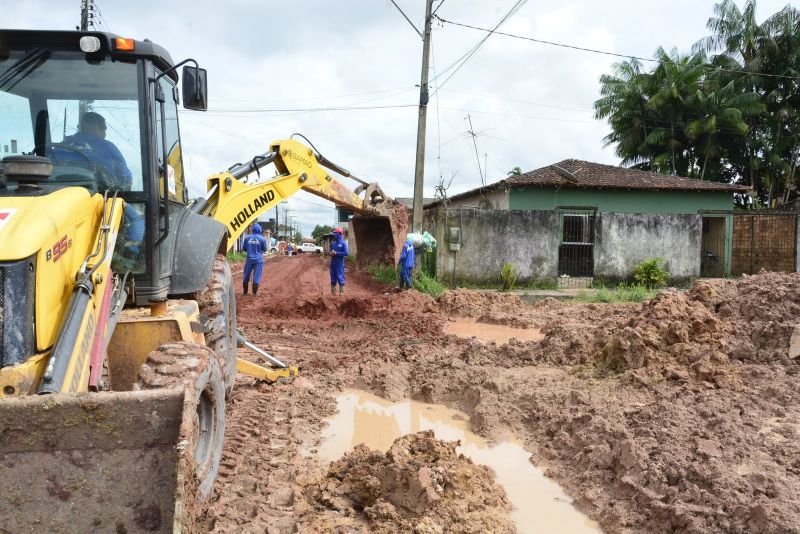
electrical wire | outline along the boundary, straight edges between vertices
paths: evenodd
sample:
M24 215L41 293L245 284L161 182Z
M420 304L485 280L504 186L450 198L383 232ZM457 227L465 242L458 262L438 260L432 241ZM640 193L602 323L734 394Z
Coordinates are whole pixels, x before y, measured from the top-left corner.
M382 109L391 109L417 107L419 104L393 104L391 105L369 106L349 106L327 107L295 108L248 108L210 109L209 112L214 113L228 113L232 114L241 113L279 113L283 112L304 113L335 111L367 110Z
M584 112L594 113L594 109L583 109L566 107L546 104L531 101L505 98L504 97L492 96L476 93L458 90L448 88L444 90L447 92L457 93L466 95L475 96L485 99L490 99L530 105L535 106L567 111Z
M476 44L468 54L464 58L443 82L438 85L437 91L441 89L481 47L495 31L509 18L518 12L521 7L528 1L526 0L517 0L517 1L492 29L488 31L487 35ZM440 17L436 16L437 20L445 20Z
M326 100L351 97L354 96L363 96L384 93L393 93L395 94L409 90L416 89L417 85L410 85L412 86L407 86L388 89L383 89L363 92L351 93L340 95L334 95L311 97L302 98L280 99L278 100L304 101L313 100ZM234 102L251 101L251 99L219 99L211 98L208 102Z
M442 23L466 28L481 31L504 36L552 46L565 48L574 50L622 58L662 64L668 64L669 62L653 58L618 53L550 41L498 31L494 29L483 28L444 19L440 16L436 16L437 20ZM793 80L800 80L800 76L793 76L763 73L759 73L736 69L728 69L720 67L706 66L699 66L697 67L709 70L752 75Z

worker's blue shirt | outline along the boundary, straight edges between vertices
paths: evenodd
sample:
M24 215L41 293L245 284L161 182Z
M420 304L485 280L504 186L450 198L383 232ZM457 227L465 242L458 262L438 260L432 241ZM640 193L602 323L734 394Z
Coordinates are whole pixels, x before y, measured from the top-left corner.
M348 247L346 242L343 238L339 237L331 243L330 251L336 253L334 256L332 253L331 262L331 266L337 265L344 265L345 258L348 254Z
M405 242L403 246L399 260L400 266L404 268L409 269L413 268L415 263L415 252L413 244L409 242Z
M248 234L243 241L243 247L247 254L246 262L251 263L263 263L263 253L267 251L267 245L266 240L261 234Z
M71 146L81 151L91 163L95 164L112 177L118 181L119 188L123 190L130 190L132 181L132 174L118 148L111 142L89 132L78 132L63 139L62 144ZM85 162L86 160L79 155L65 149L59 150L58 145L53 148L55 155L55 161Z

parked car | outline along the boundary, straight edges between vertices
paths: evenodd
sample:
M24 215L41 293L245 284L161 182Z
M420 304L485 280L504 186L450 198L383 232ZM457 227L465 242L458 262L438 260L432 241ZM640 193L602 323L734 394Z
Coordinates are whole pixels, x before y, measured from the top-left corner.
M322 254L323 248L313 243L305 242L300 244L297 248L297 253L305 253L303 252L311 253Z

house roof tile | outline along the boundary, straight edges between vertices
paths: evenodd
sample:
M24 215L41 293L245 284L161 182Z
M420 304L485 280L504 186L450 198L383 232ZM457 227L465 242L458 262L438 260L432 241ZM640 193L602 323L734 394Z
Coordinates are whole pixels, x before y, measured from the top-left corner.
M574 159L566 159L554 164L507 178L481 188L477 188L452 196L451 201L483 190L488 191L505 187L547 186L600 189L655 190L664 191L708 191L747 192L750 188L745 186L678 177L647 171L638 170Z

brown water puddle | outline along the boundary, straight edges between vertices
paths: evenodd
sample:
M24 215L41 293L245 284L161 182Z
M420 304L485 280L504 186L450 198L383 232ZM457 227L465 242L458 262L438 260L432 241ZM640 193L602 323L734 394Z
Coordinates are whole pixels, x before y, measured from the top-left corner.
M494 342L498 344L506 344L512 337L522 341L540 341L545 337L538 328L517 328L501 325L492 324L475 321L474 319L460 318L455 318L448 321L444 328L444 333L455 335L459 337L467 338L474 337L483 342Z
M570 499L556 483L544 476L541 470L530 463L530 455L520 444L513 441L505 441L490 447L486 440L468 430L468 417L464 414L440 405L425 404L413 401L390 402L363 391L349 390L337 396L338 413L328 421L330 425L322 431L322 442L317 454L322 461L329 462L337 459L361 442L373 450L386 451L395 439L403 435L424 430L433 430L437 438L449 441L460 440L458 451L477 463L491 467L496 473L498 482L503 486L513 507L511 517L521 534L565 532L580 534L601 532L597 524L584 516L572 506Z

